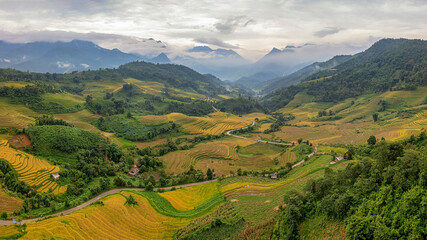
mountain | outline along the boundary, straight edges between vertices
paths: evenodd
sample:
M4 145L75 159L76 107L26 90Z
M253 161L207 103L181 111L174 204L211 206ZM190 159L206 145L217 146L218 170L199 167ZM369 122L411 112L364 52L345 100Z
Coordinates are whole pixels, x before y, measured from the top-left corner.
M258 88L262 88L262 92L267 93L279 89L277 88L282 88L299 82L303 80L313 74L324 70L333 68L351 58L351 55L340 55L335 57L325 62L316 62L305 67L293 73L283 77L271 79L268 81L264 81L255 86Z
M363 52L356 54L346 61L331 69L324 70L309 76L307 80L295 85L277 90L264 97L263 102L269 108L275 110L285 106L297 93L304 92L314 97L314 100L320 102L334 102L369 93L380 93L389 90L407 90L416 89L417 86L423 86L427 85L427 41L419 40L395 39L384 39L373 44L370 48Z
M154 58L153 58L150 60L148 61L155 63L171 63L170 59L169 59L165 53L162 53L160 54Z
M0 42L0 67L12 68L24 71L41 72L52 72L61 73L91 69L108 68L115 68L125 63L141 59L137 56L132 54L124 53L117 49L108 50L88 41L74 40L70 42L34 42L23 44L17 44Z
M216 80L212 79L212 77L203 75L183 65L169 64L157 64L140 61L136 61L122 65L118 69L112 70L118 73L124 78L135 78L144 81L154 81L162 83L169 87L173 87L185 90L193 91L210 96L214 96L218 94L227 93L227 90Z
M218 48L219 49L213 49L207 46L198 46L188 49L184 55L180 55L171 60L175 63L184 65L196 70L197 71L204 74L212 74L222 79L237 79L241 77L243 72L239 69L250 64L250 62L242 57L237 52L233 51L235 50Z
M239 86L251 89L259 89L261 85L262 86L265 81L270 80L276 77L276 75L275 73L267 72L259 72L249 76L241 78L233 83Z

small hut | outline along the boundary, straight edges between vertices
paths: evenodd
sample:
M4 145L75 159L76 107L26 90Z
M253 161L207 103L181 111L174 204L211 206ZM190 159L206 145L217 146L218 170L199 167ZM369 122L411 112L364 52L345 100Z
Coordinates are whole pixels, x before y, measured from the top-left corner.
M55 174L51 174L52 177L54 181L60 180L59 179L60 175L57 173L53 173Z
M136 176L139 172L139 168L135 165L133 165L133 166L130 170L128 174L131 176Z
M270 175L270 178L273 179L277 179L277 173L274 173Z

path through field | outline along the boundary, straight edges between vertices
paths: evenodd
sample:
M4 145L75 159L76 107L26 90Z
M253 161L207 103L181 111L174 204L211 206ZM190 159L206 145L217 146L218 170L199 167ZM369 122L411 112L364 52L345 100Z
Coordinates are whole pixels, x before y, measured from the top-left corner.
M113 189L103 193L77 206L73 208L69 209L56 213L52 214L46 217L67 215L72 213L73 212L81 209L86 207L95 202L109 195L117 193L124 190L139 191L143 191L146 189L142 188L120 188L116 189ZM180 188L193 186L203 184L209 183L218 181L216 180L218 179L214 179L212 180L206 181L175 186L159 188L155 188L154 190L160 190L158 189L166 190L170 190L174 187L177 189ZM21 221L20 224L28 223L29 222L35 222L39 220L41 220L45 217L41 217L37 218L27 219ZM13 221L7 220L0 220L0 225L9 225L14 224Z

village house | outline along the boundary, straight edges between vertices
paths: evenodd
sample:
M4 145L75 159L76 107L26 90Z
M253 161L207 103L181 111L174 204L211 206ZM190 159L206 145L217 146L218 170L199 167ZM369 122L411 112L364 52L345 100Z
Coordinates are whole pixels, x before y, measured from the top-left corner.
M138 174L139 170L139 168L135 165L133 165L133 166L130 170L128 174L128 175L132 176L136 176Z
M54 181L60 180L59 179L60 175L57 173L55 173L51 175Z
M277 173L274 173L270 175L270 178L273 179L277 179Z

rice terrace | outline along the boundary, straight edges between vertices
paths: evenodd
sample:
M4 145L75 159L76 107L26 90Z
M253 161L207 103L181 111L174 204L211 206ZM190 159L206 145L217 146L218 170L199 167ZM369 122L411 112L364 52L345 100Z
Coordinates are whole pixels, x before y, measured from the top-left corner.
M162 1L33 1L19 1L0 1L0 150L0 239L158 240L280 240L329 239L352 240L427 239L427 63L427 3L423 1L372 1L363 3L343 1Z

